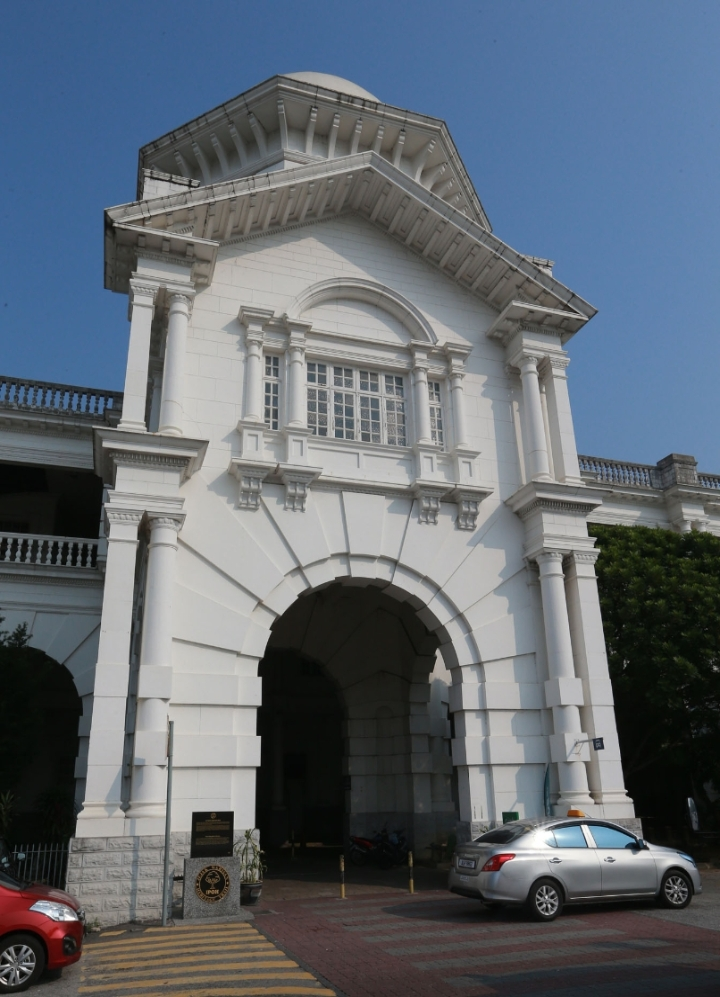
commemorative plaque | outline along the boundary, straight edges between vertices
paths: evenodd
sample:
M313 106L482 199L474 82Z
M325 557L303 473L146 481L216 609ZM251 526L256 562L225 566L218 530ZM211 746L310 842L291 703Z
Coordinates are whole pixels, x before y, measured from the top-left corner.
M183 901L183 918L200 920L242 916L240 858L211 857L213 858L187 858L184 862Z
M231 857L233 853L234 812L192 812L190 858L208 858Z

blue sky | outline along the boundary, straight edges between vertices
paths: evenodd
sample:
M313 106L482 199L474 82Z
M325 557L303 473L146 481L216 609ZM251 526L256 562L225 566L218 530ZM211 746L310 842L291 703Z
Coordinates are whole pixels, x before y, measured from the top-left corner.
M121 389L127 345L127 299L103 289L103 208L134 198L138 147L277 72L317 70L351 78L387 102L445 118L497 234L520 251L556 260L555 275L601 310L571 344L570 386L580 452L652 463L671 451L693 453L705 471L720 472L718 298L720 31L718 0L501 0L361 3L217 0L124 0L3 4L0 123L2 143L0 306L1 373Z

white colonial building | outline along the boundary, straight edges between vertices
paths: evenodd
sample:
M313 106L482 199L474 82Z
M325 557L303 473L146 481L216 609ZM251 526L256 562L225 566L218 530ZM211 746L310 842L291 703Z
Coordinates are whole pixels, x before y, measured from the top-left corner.
M578 457L568 396L566 346L596 310L552 276L552 262L518 253L495 235L443 121L388 105L350 82L314 72L276 76L141 149L137 199L106 211L105 283L129 300L129 348L123 395L7 381L0 394L1 460L74 476L87 491L99 475L105 488L100 535L59 530L50 500L33 504L22 489L0 498L0 606L9 624L30 621L34 643L70 670L84 704L77 769L80 811L68 884L104 923L158 913L168 719L175 724L173 839L176 859L186 853L192 811L233 810L237 829L258 825L271 844L295 836L339 844L344 835L390 823L406 828L419 854L431 841L504 819L502 814L541 815L548 768L552 807L631 821L635 811L624 789L588 522L644 522L675 529L720 528L720 477L696 474L694 459L673 455L655 468Z

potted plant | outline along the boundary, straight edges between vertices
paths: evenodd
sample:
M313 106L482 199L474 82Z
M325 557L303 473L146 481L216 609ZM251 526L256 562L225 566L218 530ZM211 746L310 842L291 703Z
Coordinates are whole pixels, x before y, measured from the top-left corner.
M235 854L240 858L241 886L241 905L256 905L262 893L263 877L266 867L263 861L264 852L260 849L258 841L259 833L258 829L246 829L243 837L234 847Z

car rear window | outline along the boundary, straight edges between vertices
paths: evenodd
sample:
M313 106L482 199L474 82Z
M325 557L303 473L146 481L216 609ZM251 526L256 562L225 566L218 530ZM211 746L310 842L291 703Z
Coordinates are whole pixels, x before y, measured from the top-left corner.
M476 843L501 844L505 844L517 839L517 838L531 830L528 826L514 824L493 829L474 839Z
M558 848L588 848L582 829L579 825L568 825L546 830L543 835L546 844Z

